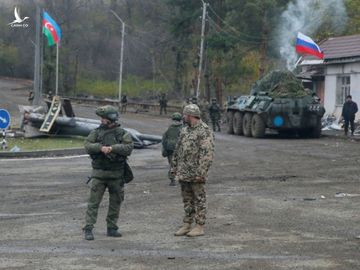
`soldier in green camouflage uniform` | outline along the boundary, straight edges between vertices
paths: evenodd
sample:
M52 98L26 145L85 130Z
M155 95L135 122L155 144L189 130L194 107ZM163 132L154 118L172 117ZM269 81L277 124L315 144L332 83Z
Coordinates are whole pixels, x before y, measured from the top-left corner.
M107 217L107 236L116 237L120 237L121 233L118 230L117 222L119 215L120 207L121 203L124 199L124 170L127 157L131 154L133 147L132 139L130 134L120 127L120 124L117 123L118 113L116 107L108 106L99 107L96 111L96 114L101 117L101 125L90 133L85 142L85 148L92 160L91 188L86 215L86 224L84 228L85 236L85 240L94 240L92 230L97 219L98 209L105 191L107 187L109 194L109 205Z
M163 112L163 110L166 115L167 113L167 99L165 94L163 94L165 93L161 94L159 101L160 109L160 114L161 116Z
M217 101L214 97L212 100L212 102L208 109L209 113L213 128L213 131L216 131L216 127L218 131L221 131L219 121L220 123L221 114L220 110L221 111L220 107L217 103Z
M180 136L174 154L172 164L172 172L180 183L182 196L184 205L185 215L183 220L184 224L175 234L177 236L187 235L188 236L199 236L204 234L204 226L206 218L206 199L205 184L207 177L208 171L212 163L214 152L214 140L212 131L209 128L200 118L201 113L199 107L193 103L184 108L184 121L186 125L181 131ZM191 230L191 224L195 218L196 226Z
M174 151L179 137L180 131L183 127L182 122L182 116L181 114L177 112L173 114L171 118L173 122L167 130L163 135L162 140L162 156L168 158L168 160L170 167L168 174L170 181L170 186L175 186L175 179L174 175L170 172L171 168L171 164Z

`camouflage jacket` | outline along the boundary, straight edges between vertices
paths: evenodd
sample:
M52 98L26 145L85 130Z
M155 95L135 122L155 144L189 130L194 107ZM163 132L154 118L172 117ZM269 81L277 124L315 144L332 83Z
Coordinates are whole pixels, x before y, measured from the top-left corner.
M164 134L163 133L162 140L162 154L165 158L166 157L170 155L173 154L174 151L179 137L180 131L182 128L183 127L182 122L177 122L179 123L174 122L174 123L170 125L170 126Z
M85 142L85 149L92 159L92 177L104 179L115 179L122 178L124 174L124 168L126 159L131 153L133 149L133 144L131 135L119 126L111 128L101 126L92 131L87 138ZM106 155L101 152L101 146L112 146L112 152Z
M181 131L179 139L177 144L175 150L172 162L172 170L175 174L176 179L180 181L191 182L205 182L207 177L208 171L212 163L214 155L214 139L212 131L209 128L201 119L196 125L192 127L188 126L184 127ZM195 177L201 177L203 180L196 180Z

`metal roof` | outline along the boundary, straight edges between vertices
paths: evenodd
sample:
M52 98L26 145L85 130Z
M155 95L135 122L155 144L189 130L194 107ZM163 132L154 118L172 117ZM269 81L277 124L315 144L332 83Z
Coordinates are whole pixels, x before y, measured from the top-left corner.
M353 35L349 36L331 37L326 40L319 43L320 48L324 53L324 61L325 63L332 60L337 59L341 59L347 61L343 58L353 58L360 57L360 35ZM304 60L309 60L316 59L315 57L309 56L308 55L303 57ZM350 61L354 59L349 59Z

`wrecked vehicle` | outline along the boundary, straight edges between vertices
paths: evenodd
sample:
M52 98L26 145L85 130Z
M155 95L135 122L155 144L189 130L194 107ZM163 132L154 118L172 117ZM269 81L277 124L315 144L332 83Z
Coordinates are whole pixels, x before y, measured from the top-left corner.
M55 135L62 136L88 136L90 132L100 125L100 120L76 117L71 105L70 100L66 99L62 100L59 96L54 96L51 104L48 104L48 111L45 113L44 107L25 106L21 106L20 109L22 113L21 127L24 131L24 136L27 138ZM136 130L128 128L123 128L131 134L134 143L134 147L140 149L151 145L160 143L162 139L161 136L140 133Z
M301 137L319 138L321 135L321 130L322 126L321 119L325 112L324 108L320 103L320 99L310 90L304 88L300 80L296 78L294 74L288 71L273 71L257 81L251 90L249 96L240 96L235 103L227 108L227 132L230 134L242 135L249 137L261 138L265 136L266 129L276 130L280 134L284 135L297 133Z

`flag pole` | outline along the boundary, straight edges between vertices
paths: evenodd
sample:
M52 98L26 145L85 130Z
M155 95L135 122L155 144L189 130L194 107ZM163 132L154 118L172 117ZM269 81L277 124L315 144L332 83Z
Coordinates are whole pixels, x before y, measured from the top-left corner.
M59 75L58 77L59 69L58 71L59 61L59 43L60 42L56 43L56 84L55 93L56 97L58 94L58 79Z

